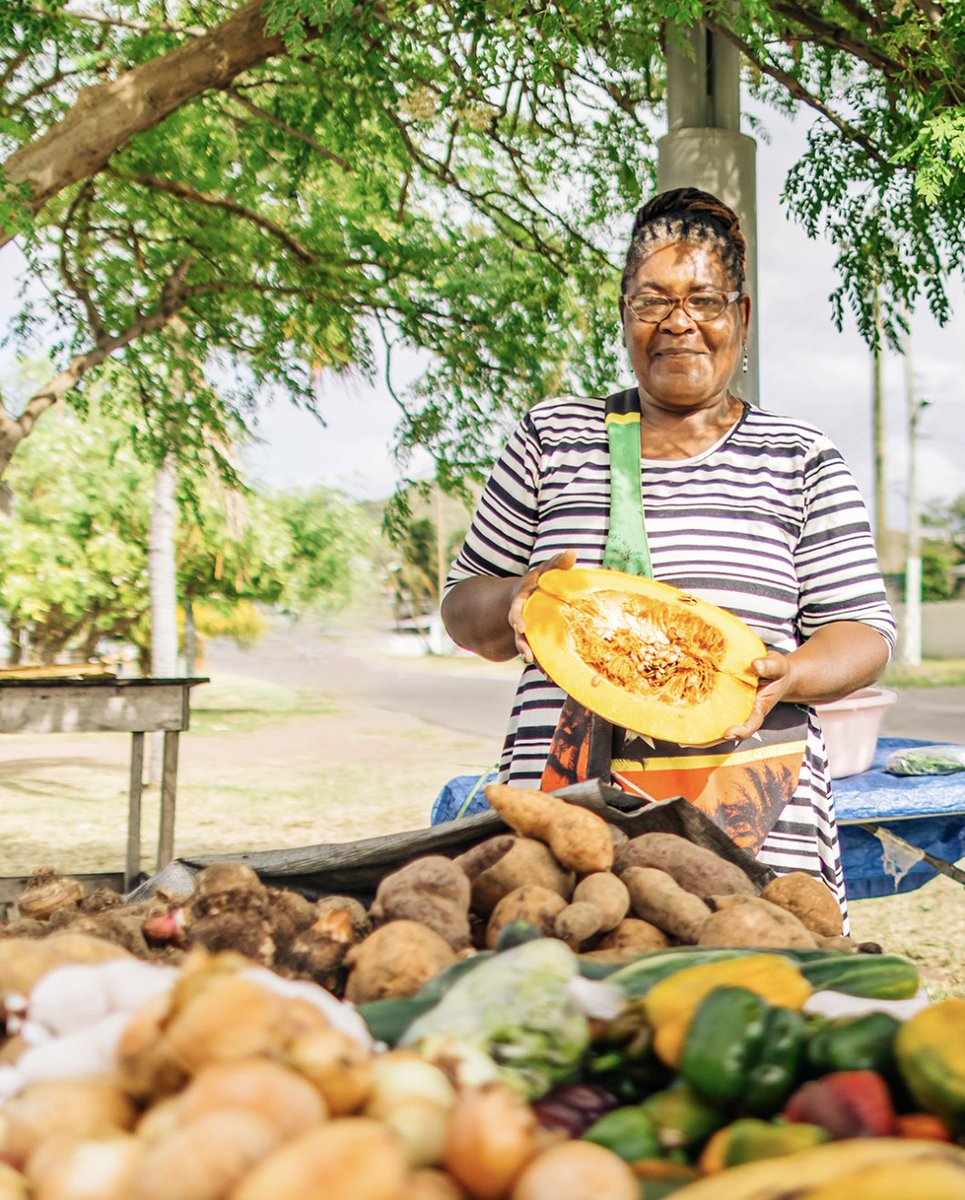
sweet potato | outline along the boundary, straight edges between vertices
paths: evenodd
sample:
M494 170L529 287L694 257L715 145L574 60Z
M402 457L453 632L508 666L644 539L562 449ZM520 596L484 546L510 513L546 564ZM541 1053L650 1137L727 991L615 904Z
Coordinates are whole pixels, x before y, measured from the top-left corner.
M613 929L625 917L630 905L630 898L626 886L614 874L607 872L595 872L583 878L575 888L572 902L558 914L555 923L555 934L574 949L579 949L597 935Z
M696 940L699 945L727 947L779 948L814 948L817 944L815 936L789 913L757 897L727 897L734 902L725 904L712 914L702 927Z
M621 877L629 892L632 909L636 916L655 925L681 942L689 944L696 942L701 929L711 915L711 910L700 898L683 888L667 872L654 868L632 866L625 870Z
M587 809L567 802L547 793L500 784L486 785L485 792L490 804L517 833L527 837L533 837L548 844L559 862L582 875L611 869L614 859L614 843L608 823L601 817Z
M601 940L596 949L601 952L608 952L616 956L626 957L669 946L669 940L665 933L655 925L648 921L638 918L628 917L623 920Z
M791 912L811 931L821 937L834 937L842 934L842 913L837 898L823 881L802 871L795 871L778 877L767 884L762 893L763 898Z
M639 835L617 849L615 869L619 875L632 866L661 869L671 875L682 888L702 898L709 895L736 894L757 895L758 890L746 874L739 867L707 849L675 834L657 832Z
M572 896L575 881L573 872L561 866L548 846L536 839L510 836L508 848L477 875L471 886L471 907L474 912L487 919L503 897L522 885L536 885L556 892L567 900Z
M464 871L448 857L438 855L417 858L381 880L369 915L378 923L402 920L417 921L441 935L456 951L469 947L469 923L470 883Z
M346 986L345 998L356 1004L387 997L413 995L427 982L456 959L455 951L443 937L426 926L414 921L398 920L382 926L349 952L345 959L351 969Z
M565 900L554 891L534 885L529 885L518 888L504 897L493 911L486 929L486 946L491 949L495 947L502 929L512 921L521 920L536 926L546 936L552 936L555 931L555 922L558 915L567 905Z

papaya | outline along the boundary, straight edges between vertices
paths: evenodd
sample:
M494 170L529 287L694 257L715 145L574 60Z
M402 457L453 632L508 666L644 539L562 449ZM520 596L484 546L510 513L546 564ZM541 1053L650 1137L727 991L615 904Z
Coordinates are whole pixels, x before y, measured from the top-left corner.
M526 636L541 667L557 685L593 712L633 732L686 745L719 742L728 727L743 724L753 709L758 681L750 663L767 653L764 644L739 617L673 586L642 577L604 569L574 568L545 571L523 608Z

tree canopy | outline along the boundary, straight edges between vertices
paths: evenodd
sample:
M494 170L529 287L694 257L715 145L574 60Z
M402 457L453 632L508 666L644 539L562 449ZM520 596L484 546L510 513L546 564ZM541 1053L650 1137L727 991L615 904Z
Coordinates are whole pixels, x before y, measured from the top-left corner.
M266 388L313 409L319 371L375 372L399 345L426 351L430 367L401 403L400 449L423 444L434 454L443 483L486 465L506 419L548 392L566 387L595 391L615 373L615 307L620 261L631 212L653 185L654 140L662 127L666 41L698 23L741 47L747 87L778 110L807 106L815 115L807 151L787 178L786 202L813 236L828 235L837 247L840 281L832 300L839 322L849 308L865 336L874 336L873 297L880 290L886 314L926 303L941 321L947 314L946 281L965 255L965 5L912 0L887 5L843 0L548 2L541 0L258 0L254 2L121 0L76 8L62 0L10 0L0 13L0 147L5 157L0 226L19 241L44 292L25 308L17 332L27 340L57 321L61 369L16 411L0 410L0 469L42 411L118 356L136 376L148 427L161 444L182 439L188 453L211 426L222 432L247 419ZM163 378L175 359L207 378L186 404L170 397Z

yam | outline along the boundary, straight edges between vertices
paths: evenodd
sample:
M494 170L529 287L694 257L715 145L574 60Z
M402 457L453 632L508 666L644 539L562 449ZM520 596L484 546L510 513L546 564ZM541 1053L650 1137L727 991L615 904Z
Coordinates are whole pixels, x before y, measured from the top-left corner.
M616 876L609 872L596 872L584 877L577 885L573 893L573 902L590 903L600 911L599 932L608 932L616 927L626 916L630 907L630 897L626 885Z
M703 926L711 916L711 910L700 898L680 886L670 874L657 868L631 866L623 872L622 879L628 889L632 909L636 916L655 925L681 942L688 944L695 943Z
M553 929L554 935L575 950L578 950L600 932L601 911L594 904L584 901L574 901L562 909L556 916Z
M600 816L578 805L570 804L551 794L500 784L490 784L484 789L490 804L516 832L525 837L533 837L547 844L561 864L574 870L580 875L609 870L613 865L615 849L608 823Z
M541 886L557 893L568 901L572 896L575 882L573 873L561 866L547 845L535 839L510 836L510 844L502 854L478 874L471 886L471 910L487 919L503 897L523 885Z
M411 920L398 920L382 926L349 951L345 961L351 969L346 984L345 999L356 1004L389 997L414 995L428 981L456 960L456 952L443 937L426 926Z
M464 871L449 858L439 855L417 858L381 880L369 915L378 923L400 920L417 921L440 935L456 950L466 949L470 943L469 925L470 883Z
M708 895L737 894L756 895L759 891L741 868L707 849L675 834L657 832L639 835L616 849L615 871L621 875L630 867L658 868L671 875L681 888L703 899Z
M762 893L763 898L791 912L811 931L821 937L834 937L842 934L843 923L841 909L837 898L825 882L802 871L795 871L778 877L767 884Z
M667 935L653 923L639 918L628 917L623 920L601 940L596 949L601 952L608 952L621 957L628 957L654 950L665 948L670 944Z
M699 933L696 944L723 947L780 948L814 948L817 944L815 936L799 922L783 920L772 911L777 907L757 898L752 897L720 907L705 923ZM792 915L781 909L784 918Z
M512 921L525 921L537 927L544 936L552 936L555 931L556 918L567 906L566 900L554 891L535 885L525 885L505 895L493 911L486 929L486 945L490 950L495 947L502 929Z

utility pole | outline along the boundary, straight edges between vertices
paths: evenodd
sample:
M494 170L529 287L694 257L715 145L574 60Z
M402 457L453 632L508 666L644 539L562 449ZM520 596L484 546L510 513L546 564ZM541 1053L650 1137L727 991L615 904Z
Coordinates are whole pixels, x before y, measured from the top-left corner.
M740 132L740 52L736 47L699 25L688 31L673 30L667 40L667 81L668 133L658 141L657 181L660 191L689 185L715 194L738 213L747 243L746 289L753 300L748 337L748 371L736 375L731 385L748 402L759 404L758 309L756 171L756 140Z
M922 662L922 573L920 535L920 504L918 490L918 464L917 460L918 428L922 412L929 403L927 398L918 398L915 385L911 349L910 331L906 338L904 354L909 445L907 486L908 492L907 546L906 555L904 613L901 660L904 665L915 666Z
M887 533L885 448L883 334L880 295L880 287L875 285L872 301L876 342L872 352L872 393L873 491L875 538L879 560L883 560L886 550Z

